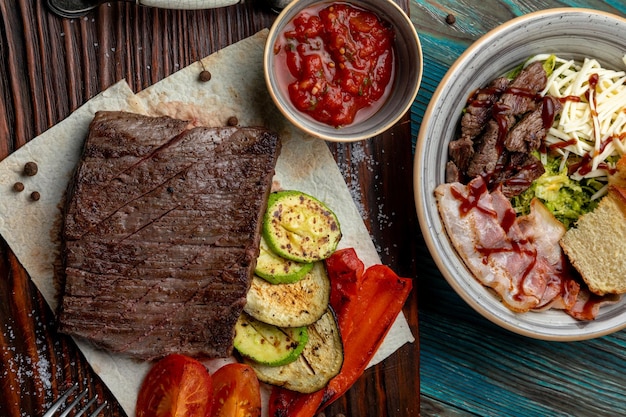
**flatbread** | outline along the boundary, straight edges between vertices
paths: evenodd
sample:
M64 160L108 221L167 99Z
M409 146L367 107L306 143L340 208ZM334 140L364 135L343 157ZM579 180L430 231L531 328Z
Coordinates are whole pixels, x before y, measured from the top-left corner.
M67 184L78 161L90 121L97 110L123 110L152 115L167 115L188 120L197 125L224 126L229 117L236 116L240 126L265 126L280 134L283 146L276 168L275 183L281 188L298 190L308 193L325 202L335 211L342 226L343 236L339 247L354 247L366 266L381 263L380 259L341 173L325 142L302 133L284 119L269 98L263 77L262 58L268 31L264 30L249 38L232 45L193 64L135 95L123 80L92 99L63 121L28 143L0 163L0 232L29 274L52 309L56 311L59 299L54 280L55 265L59 265L61 215ZM91 365L111 391L129 416L135 415L135 403L139 386L150 365L94 348L78 339L77 344ZM369 366L378 363L402 346L415 340L404 317L401 313ZM27 161L38 162L39 174L25 178L21 173ZM209 82L199 81L198 75L203 68L209 70L213 76ZM25 190L19 194L11 189L16 181L24 182ZM41 199L35 202L28 197L35 189L41 193ZM211 368L215 368L225 361L206 363Z

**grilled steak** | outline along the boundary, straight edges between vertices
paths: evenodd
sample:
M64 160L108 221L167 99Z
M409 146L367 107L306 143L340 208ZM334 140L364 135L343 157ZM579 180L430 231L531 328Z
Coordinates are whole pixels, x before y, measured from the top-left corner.
M86 339L103 348L143 359L155 359L174 352L195 356L224 357L231 354L235 323L244 305L259 247L261 219L265 209L280 145L277 135L263 129L230 127L218 128L187 128L187 122L164 117L156 118L121 112L98 112L93 120L80 163L68 192L63 227L65 284L59 314L59 331Z
M537 107L537 99L536 95L544 89L547 83L547 75L540 61L536 61L524 68L510 84L505 92L500 99L500 105L502 109L507 109L502 112L510 116L518 116L533 110Z
M547 127L545 117L546 110L543 107L549 107L552 114L561 112L562 106L561 102L557 99L550 96L546 96L543 101L539 103L535 110L527 113L521 118L521 120L510 129L504 141L505 148L512 152L522 152L526 153L539 148L542 140L546 135L546 131L550 128L551 122ZM548 119L552 120L553 116Z
M446 166L446 182L451 183L456 182L467 183L478 176L485 177L490 191L501 186L502 193L509 198L526 190L532 182L544 173L544 166L531 153L539 147L555 117L562 109L561 102L549 96L541 97L539 93L546 87L547 76L541 62L534 62L525 67L510 83L504 78L496 78L487 87L477 90L469 100L461 120L460 137L449 144L449 160Z
M500 134L500 128L497 121L491 119L487 124L485 131L477 141L476 150L468 166L467 175L470 179L480 175L486 175L494 172L503 150L501 144L499 144Z
M493 105L498 100L509 84L509 80L503 77L500 77L493 80L486 88L478 89L470 99L461 120L461 136L473 140L482 132L487 122L491 117Z
M461 119L461 135L459 139L450 142L449 147L449 155L450 159L446 176L446 182L450 182L461 181L466 182L467 178L465 176L468 170L474 154L475 140L483 131L492 117L492 107L499 98L509 83L509 80L505 78L496 78L485 88L478 89L469 100L464 113Z

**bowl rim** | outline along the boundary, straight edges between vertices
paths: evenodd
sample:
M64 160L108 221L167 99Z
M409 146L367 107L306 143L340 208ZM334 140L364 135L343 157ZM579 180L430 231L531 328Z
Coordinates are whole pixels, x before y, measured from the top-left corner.
M439 83L431 98L424 114L417 138L415 150L413 176L414 197L418 220L424 241L438 269L448 283L459 296L472 308L486 319L499 326L514 333L540 340L555 341L581 341L604 336L626 328L626 318L622 323L602 329L574 334L558 334L534 331L522 328L515 323L507 320L491 311L468 293L456 278L454 272L448 269L448 265L438 251L437 239L435 238L432 225L427 222L428 217L424 193L434 191L424 188L420 177L425 161L420 156L424 154L427 138L427 131L436 108L449 82L475 53L480 48L489 43L502 32L514 29L535 18L568 15L594 15L607 18L622 23L626 28L626 18L608 12L585 8L577 8L559 7L532 12L516 17L499 25L485 33L475 41L455 60ZM459 259L466 273L474 278L463 262ZM490 297L495 297L486 287L485 294ZM446 234L446 238L453 252L457 252L450 244ZM530 313L514 313L516 314L531 314Z
M378 0L378 3L383 2L393 8L400 16L403 24L409 31L417 49L417 77L410 93L407 97L406 101L393 117L385 118L384 122L365 132L343 135L334 135L321 132L303 125L294 115L278 103L277 94L272 87L272 83L268 69L271 55L273 54L275 40L279 34L281 21L285 21L285 17L300 5L300 1L296 0L289 3L279 14L269 30L264 48L263 58L264 76L267 90L280 113L294 126L310 135L330 142L345 143L354 142L368 139L380 135L399 122L404 115L409 111L417 96L421 84L423 73L423 53L420 40L416 28L405 11L392 0ZM358 4L363 0L309 0L307 7L320 3L342 3L355 4L359 7L367 8L367 6ZM398 27L400 22L394 20L393 25ZM340 132L341 128L335 130Z

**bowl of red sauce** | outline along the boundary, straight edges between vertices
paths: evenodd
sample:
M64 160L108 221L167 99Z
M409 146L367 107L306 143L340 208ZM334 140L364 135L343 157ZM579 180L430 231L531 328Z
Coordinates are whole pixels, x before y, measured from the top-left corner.
M416 97L422 77L422 52L418 36L412 23L402 9L390 0L323 1L315 0L295 0L283 9L270 30L264 53L265 80L272 99L285 117L293 124L305 132L328 141L343 142L358 141L378 135L397 123L409 109Z

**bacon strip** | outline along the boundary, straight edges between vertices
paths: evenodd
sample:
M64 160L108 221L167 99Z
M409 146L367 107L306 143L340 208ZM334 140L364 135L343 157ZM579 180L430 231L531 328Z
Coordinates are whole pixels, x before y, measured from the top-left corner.
M569 274L569 270L558 242L566 230L537 199L531 206L531 214L518 218L508 200L499 189L489 193L482 177L477 177L465 186L459 183L443 184L436 188L435 193L441 217L453 245L475 277L484 285L494 290L511 310L521 312L552 307L569 309L573 306L578 294L579 286Z

